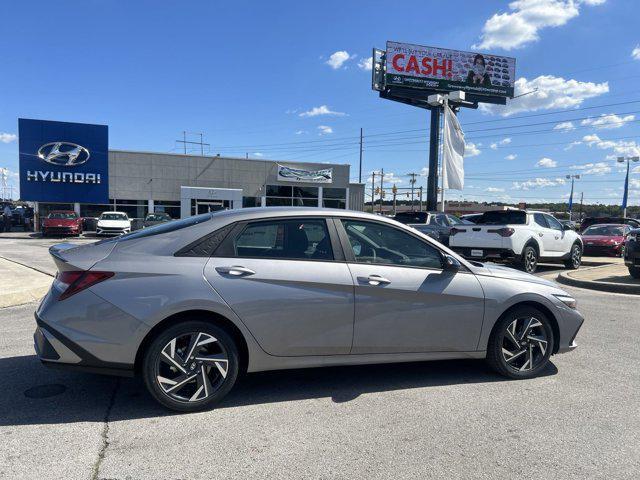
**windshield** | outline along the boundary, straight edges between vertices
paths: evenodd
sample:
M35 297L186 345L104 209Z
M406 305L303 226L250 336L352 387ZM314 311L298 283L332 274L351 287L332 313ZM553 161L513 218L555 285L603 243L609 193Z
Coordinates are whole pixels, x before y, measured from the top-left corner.
M476 224L495 225L510 225L517 224L522 225L526 224L526 212L517 210L508 210L504 211L489 211L482 214L475 222Z
M169 215L164 213L154 213L148 215L145 220L148 221L162 221L169 220L171 219Z
M100 217L101 220L128 220L128 218L126 214L116 213L102 213Z
M52 219L73 219L77 218L75 214L76 213L56 212L51 212L48 216L47 218Z
M624 236L624 226L608 225L595 225L586 229L583 233L583 235L588 235L611 236Z

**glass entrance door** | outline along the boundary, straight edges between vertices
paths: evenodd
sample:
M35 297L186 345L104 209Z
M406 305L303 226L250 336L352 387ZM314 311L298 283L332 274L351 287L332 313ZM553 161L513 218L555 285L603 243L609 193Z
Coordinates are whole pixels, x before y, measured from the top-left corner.
M226 200L202 200L194 199L192 205L192 213L196 215L200 214L213 212L230 208L230 202Z

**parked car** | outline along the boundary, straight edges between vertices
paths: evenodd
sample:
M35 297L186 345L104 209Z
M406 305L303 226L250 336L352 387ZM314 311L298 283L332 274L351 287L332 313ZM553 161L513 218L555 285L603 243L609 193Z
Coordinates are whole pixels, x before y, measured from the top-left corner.
M102 213L98 219L96 227L96 235L122 235L131 232L131 222L125 212L108 211Z
M640 279L640 229L633 229L627 234L624 251L624 260L625 264L628 268L630 274L633 278Z
M33 208L24 205L20 205L12 209L12 219L11 217L12 226L17 227L25 231L32 230L33 224L33 219L34 213Z
M582 233L582 237L584 248L584 255L590 255L594 256L605 255L622 256L624 250L625 238L631 229L628 225L620 224L597 224L589 227Z
M43 236L48 236L57 235L61 236L70 235L80 235L82 232L82 219L72 210L56 210L49 213L46 218L43 219L41 228Z
M446 247L411 228L384 217L352 211L297 207L239 209L199 215L166 223L89 245L60 244L49 248L59 272L36 312L35 350L44 364L118 375L141 375L151 395L167 408L189 412L209 407L229 393L240 373L293 368L464 358L486 359L495 370L510 378L532 378L545 370L552 354L570 351L576 347L574 339L583 322L574 299L553 282L505 267L468 262Z
M538 262L562 262L568 269L576 269L580 267L583 248L582 240L575 230L564 226L553 216L544 212L511 209L484 212L473 226L456 228L451 232L450 245L454 250L467 258L482 260L489 259L510 262L520 267L530 274L536 271Z
M167 222L172 220L168 213L160 212L155 212L153 213L149 213L145 218L143 224L143 228L145 228L162 223Z
M573 230L578 231L578 224L575 222L571 220L558 220L562 225L568 227Z
M393 218L397 221L407 224L423 233L430 235L431 237L445 245L449 245L449 238L451 229L458 225L466 224L458 218L452 215L446 214L442 212L400 212ZM408 220L415 220L417 219L421 221L405 221Z
M628 225L632 228L640 228L640 220L624 217L587 217L580 223L580 231L582 232L592 225L599 224L624 224Z

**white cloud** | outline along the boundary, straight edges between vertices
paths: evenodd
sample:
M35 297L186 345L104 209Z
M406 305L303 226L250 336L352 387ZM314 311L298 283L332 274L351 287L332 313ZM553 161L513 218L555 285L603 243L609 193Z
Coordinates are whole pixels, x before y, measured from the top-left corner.
M582 165L574 165L570 166L570 169L575 170L579 170L582 175L589 175L593 174L598 175L603 175L611 172L611 166L605 162L599 162L595 163L589 163Z
M504 188L492 187L488 187L483 191L493 193L504 192L505 190Z
M640 60L640 44L638 44L633 50L631 56L636 60Z
M553 168L557 167L557 162L554 160L546 157L541 159L536 163L537 168L538 167L549 168Z
M637 166L635 167L631 170L631 173L640 173L640 166Z
M508 137L503 139L498 142L491 143L490 146L491 149L495 150L499 147L497 146L502 146L510 144L512 140Z
M343 112L333 111L326 105L322 105L318 107L314 107L310 110L303 112L299 113L299 117L313 117L326 115L329 116L346 116L346 113Z
M575 146L580 145L583 143L580 141L574 141L570 143L563 149L566 151L571 149Z
M333 129L329 126L321 125L317 127L319 131L319 135L324 135L331 134L333 133Z
M561 26L579 15L580 4L595 5L602 4L606 0L517 0L509 3L510 12L495 14L487 20L483 26L480 43L471 47L475 49L484 49L501 48L507 50L521 48L528 44L539 40L539 30L549 27L553 28Z
M332 69L338 69L342 67L344 63L351 59L355 57L355 55L351 55L346 51L337 51L331 54L329 58L325 63L329 65Z
M510 154L505 157L506 160L515 160L517 157L517 155L515 154Z
M481 151L480 150L474 143L470 142L466 143L465 148L464 157L467 158L475 156L480 155Z
M294 133L297 135L307 134L308 132L304 130L298 130Z
M361 69L367 71L371 71L372 69L372 57L367 57L369 58L361 58L357 65Z
M594 117L586 119L581 122L581 125L586 126L592 126L599 129L611 129L623 127L625 123L633 121L636 117L633 115L627 115L623 117L617 115L612 113L613 114L603 114L599 117Z
M254 152L253 155L257 157L263 157L264 155L263 153L259 152Z
M559 130L564 132L568 132L574 130L575 128L574 124L572 122L568 121L567 122L563 122L559 123L553 127L553 130Z
M537 178L524 181L525 182L513 182L512 189L517 190L528 190L538 188L552 187L560 185L564 185L566 182L564 178L556 177L558 178L553 179L537 177Z
M627 141L623 140L613 141L601 140L597 134L591 134L583 137L582 141L590 147L594 146L603 150L612 150L615 155L624 156L640 156L640 146L634 141Z
M515 81L515 95L528 94L509 101L506 106L487 104L481 104L481 108L484 112L493 113L499 113L506 116L521 112L535 111L546 109L566 109L580 106L585 100L605 94L609 91L608 82L598 83L577 81L573 79L568 80L550 75L543 75L530 80L523 77Z
M403 183L405 181L399 177L393 172L384 172L384 189L387 190L386 194L389 195L391 194L391 188L394 184L398 185ZM364 183L368 183L368 191L365 189L366 193L370 194L373 173L377 174L376 175L375 182L375 186L379 188L381 179L380 176L381 171L370 171L366 177L366 181ZM398 193L398 197L402 194Z
M6 133L4 132L0 132L0 142L5 143L9 143L15 141L17 137L15 134Z

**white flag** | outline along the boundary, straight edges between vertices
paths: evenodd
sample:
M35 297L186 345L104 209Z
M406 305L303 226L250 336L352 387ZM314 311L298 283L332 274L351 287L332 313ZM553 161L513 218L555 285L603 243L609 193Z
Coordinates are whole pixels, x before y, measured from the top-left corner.
M463 160L465 148L464 134L461 128L457 118L445 101L444 110L444 124L443 135L444 139L442 171L444 187L449 189L462 190L464 186L464 169Z

